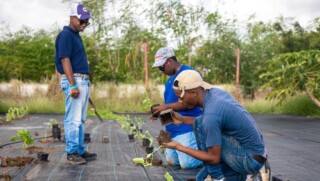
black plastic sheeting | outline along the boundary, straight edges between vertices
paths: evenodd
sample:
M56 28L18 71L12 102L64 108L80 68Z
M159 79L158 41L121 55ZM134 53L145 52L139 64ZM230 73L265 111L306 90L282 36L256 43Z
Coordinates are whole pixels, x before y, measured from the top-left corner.
M56 140L45 144L41 143L36 140L34 146L46 148L50 148L51 152L49 155L48 162L39 162L35 160L30 164L21 168L13 167L0 167L0 173L3 176L10 176L12 180L54 181L67 180L73 181L78 180L92 180L123 181L127 180L146 181L153 180L151 181L164 180L165 171L167 171L173 176L174 180L188 180L194 178L199 169L183 170L177 167L168 166L165 160L164 154L159 151L155 153L155 158L163 160L163 166L154 166L145 168L132 162L132 159L136 157L144 157L146 154L145 149L142 145L141 141L129 142L127 134L122 130L120 125L117 121L111 120L106 120L102 123L95 117L89 117L86 126L85 132L90 133L91 141L87 144L88 152L94 152L98 154L97 160L91 161L84 165L78 165L74 166L65 164L66 159L65 148L65 142ZM31 115L25 120L15 121L13 125L2 125L0 133L2 143L8 142L9 138L16 134L16 130L26 128L34 135L36 131L42 138L46 130L48 135L51 131L47 127L48 121L53 118L59 120L61 126L63 115ZM6 157L27 156L36 158L37 154L28 154L28 151L21 152L22 142L1 147L0 152L0 157ZM155 138L163 128L158 121L152 122L147 120L147 124L143 125L143 131L148 130ZM102 143L103 136L109 136L109 143ZM143 117L143 119L147 119L146 115L134 115ZM159 146L155 142L155 147Z
M88 151L98 153L97 160L89 162L85 165L71 166L64 163L66 161L65 146L64 142L56 141L45 144L40 143L36 141L34 146L49 148L53 151L49 154L49 162L41 163L34 162L26 166L20 168L14 167L9 168L0 166L0 180L4 180L2 177L11 176L13 180L33 180L38 181L67 180L74 181L81 180L124 181L160 181L164 180L164 174L166 170L172 175L175 181L186 180L194 178L199 169L183 170L177 167L167 166L163 154L159 151L155 154L157 158L163 161L163 166L155 166L146 168L133 164L132 159L136 157L144 157L146 153L140 142L129 142L127 135L121 128L120 124L112 120L106 120L102 123L95 117L89 117L86 123L86 133L90 133L91 141L88 145ZM262 132L268 149L268 159L271 166L272 176L290 180L319 180L320 176L319 168L320 148L320 119L315 119L307 117L283 115L270 115L254 114L253 116ZM26 119L14 121L12 125L0 125L0 145L6 144L18 129L28 129L33 136L37 131L39 134L37 138L43 137L46 129L50 133L48 126L50 119L57 119L62 126L63 115L57 115L51 114L43 115L36 114L34 115L29 115ZM0 157L6 157L29 156L36 158L36 154L21 153L22 143L18 143L5 146L0 149ZM150 121L146 119L151 115L143 114L129 114L132 116L138 116L143 118L147 122L142 128L149 131L155 138L163 127L159 121ZM109 136L110 143L102 143L103 136ZM155 147L159 146L155 142Z

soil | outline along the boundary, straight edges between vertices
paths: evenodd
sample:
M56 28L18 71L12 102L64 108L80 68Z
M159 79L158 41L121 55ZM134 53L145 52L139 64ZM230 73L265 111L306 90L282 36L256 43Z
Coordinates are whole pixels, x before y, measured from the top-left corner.
M162 143L167 143L171 141L170 134L169 132L166 132L162 130L160 130L159 136L156 137L159 144L160 145L164 144Z
M10 181L11 180L11 176L9 175L0 175L0 180L4 179L4 181Z
M53 142L53 139L46 138L48 139L42 139L38 140L38 142L43 143L43 144Z
M150 145L150 139L146 138L145 137L142 141L142 146L149 147Z
M161 122L162 126L173 123L173 121L171 111L169 108L168 110L162 111L159 116L159 118Z
M34 146L32 146L25 149L28 150L29 155L30 154L41 152L51 153L54 149L55 148L50 147L46 148Z
M21 167L31 163L34 159L35 158L29 157L1 157L1 162L2 160L1 166L4 167L16 167L14 166Z
M36 132L35 131L34 136L39 136L39 134L40 133Z
M151 159L149 158L144 160L147 161L149 164L151 162L153 166L162 166L162 160L158 159Z
M31 147L27 147L26 150L27 150L29 154L38 153L36 152L41 152L45 149L44 148L35 146L29 146Z

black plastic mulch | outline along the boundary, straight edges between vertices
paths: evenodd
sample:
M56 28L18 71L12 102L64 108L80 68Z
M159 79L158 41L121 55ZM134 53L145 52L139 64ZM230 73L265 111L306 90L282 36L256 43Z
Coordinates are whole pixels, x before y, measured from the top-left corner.
M16 167L4 167L0 166L0 180L4 180L9 177L13 180L33 180L37 181L62 180L84 180L125 181L130 180L139 181L150 180L155 181L160 180L164 180L164 173L167 171L172 175L175 181L186 180L194 178L199 169L183 170L177 167L168 166L165 161L164 155L159 151L155 154L157 158L163 160L163 166L155 166L146 168L133 164L132 159L136 157L143 157L146 155L145 148L141 146L141 142L129 142L126 134L121 128L120 124L112 120L106 120L102 123L95 117L89 117L86 123L86 132L91 134L91 141L88 145L88 151L98 153L97 160L88 162L86 165L73 166L65 164L66 155L64 151L65 147L64 142L58 141L43 144L36 141L34 145L39 147L50 148L52 151L49 156L49 162L43 163L34 162L26 166L20 168ZM287 179L291 181L312 180L319 180L320 176L319 168L320 162L320 120L306 117L282 115L264 115L254 114L253 116L262 132L268 149L269 157L268 157L272 172L272 176L283 180ZM16 130L27 128L33 136L37 132L40 134L36 137L43 137L49 120L53 118L59 120L62 125L63 115L53 115L36 114L30 115L25 119L14 121L12 125L0 125L0 145L7 143L10 138L16 134ZM0 150L0 157L30 156L36 158L36 154L21 153L22 144L18 143L1 147ZM160 130L164 128L160 125L159 121L149 122L143 126L144 131L148 130L154 137L158 135ZM109 136L110 143L102 143L102 136ZM140 116L147 120L148 114L131 114L131 116ZM159 146L155 142L155 147Z

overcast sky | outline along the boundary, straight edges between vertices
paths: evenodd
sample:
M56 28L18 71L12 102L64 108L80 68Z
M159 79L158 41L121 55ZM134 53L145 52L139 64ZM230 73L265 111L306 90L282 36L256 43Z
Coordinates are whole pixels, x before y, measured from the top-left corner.
M225 16L235 17L241 21L248 19L249 15L256 14L256 19L264 21L273 21L281 15L285 17L294 17L302 26L306 26L309 21L317 17L320 17L320 13L319 9L320 5L320 0L161 0L164 1L180 1L187 4L193 5L197 5L197 3L202 3L207 10L212 11L218 8L220 13ZM69 7L67 3L62 3L61 0L0 0L0 20L1 24L9 24L11 30L15 31L21 28L22 25L26 25L36 30L42 28L47 29L51 29L56 26L61 27L64 25L68 24Z

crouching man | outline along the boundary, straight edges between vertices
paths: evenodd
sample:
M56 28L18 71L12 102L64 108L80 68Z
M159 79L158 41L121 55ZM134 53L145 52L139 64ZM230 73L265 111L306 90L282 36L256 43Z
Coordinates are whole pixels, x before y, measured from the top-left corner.
M200 106L203 110L203 115L196 118L182 116L177 113L173 112L174 120L174 124L188 124L193 125L195 135L199 150L192 149L174 141L168 143L164 143L164 147L178 150L187 154L195 158L203 161L204 167L197 175L197 181L202 181L209 177L215 180L245 181L251 175L257 173L266 161L266 150L263 137L257 125L251 115L230 95L225 91L215 87L203 81L199 73L194 70L185 70L178 75L175 80L173 86L175 93L178 97L180 102L190 109L196 106Z

